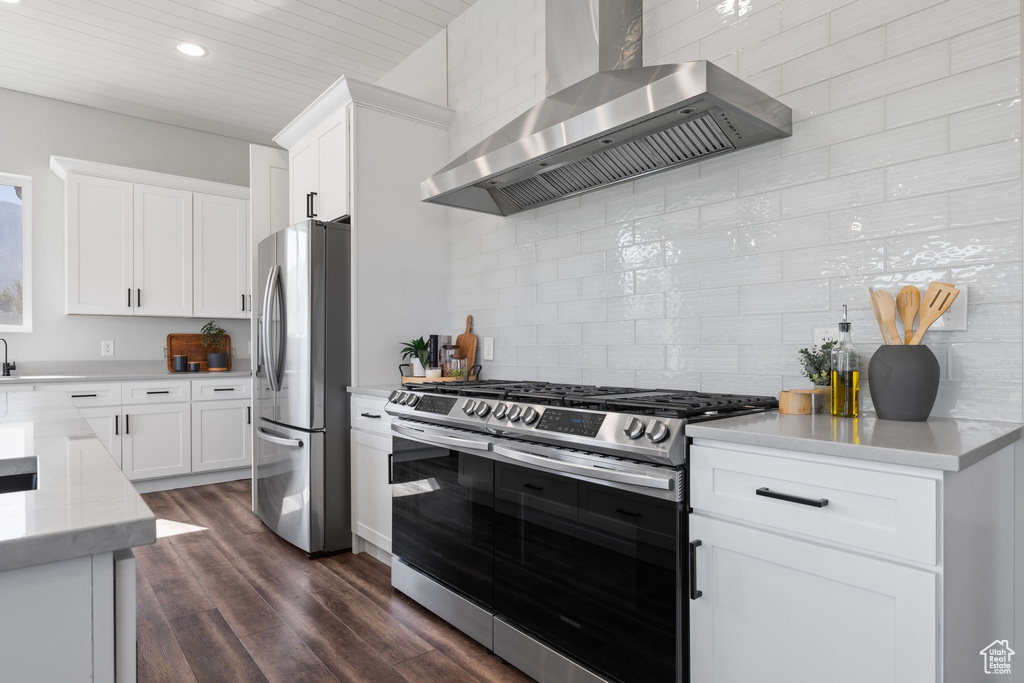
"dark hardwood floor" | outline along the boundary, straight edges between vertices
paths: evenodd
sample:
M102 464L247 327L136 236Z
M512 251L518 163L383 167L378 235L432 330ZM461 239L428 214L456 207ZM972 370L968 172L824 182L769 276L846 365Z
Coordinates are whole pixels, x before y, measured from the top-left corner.
M345 553L313 561L266 529L250 511L251 482L241 481L143 495L158 518L158 543L137 549L138 670L140 682L221 681L229 682L270 681L448 682L479 681L509 683L532 680L485 651L481 646L390 587L390 568L366 554Z

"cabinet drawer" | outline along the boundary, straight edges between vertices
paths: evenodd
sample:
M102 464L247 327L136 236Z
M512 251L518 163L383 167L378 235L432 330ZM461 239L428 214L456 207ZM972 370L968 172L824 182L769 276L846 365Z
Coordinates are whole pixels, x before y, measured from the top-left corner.
M251 397L251 377L240 376L231 378L191 380L191 397L192 401L209 400L242 399Z
M695 511L708 512L813 537L819 540L849 546L934 565L937 559L937 506L938 482L933 479L702 445L694 445L690 453L691 505ZM797 500L780 499L771 496L793 497Z
M390 436L391 417L385 411L386 399L367 396L353 395L351 406L351 425L353 429L363 430L378 434Z
M77 408L100 406L120 405L122 397L121 382L104 382L102 383L62 384L42 384L37 387L38 391L63 391L69 396Z
M189 381L174 380L176 381L163 381L127 382L122 384L122 404L126 405L133 404L163 403L174 402L189 402L191 395Z

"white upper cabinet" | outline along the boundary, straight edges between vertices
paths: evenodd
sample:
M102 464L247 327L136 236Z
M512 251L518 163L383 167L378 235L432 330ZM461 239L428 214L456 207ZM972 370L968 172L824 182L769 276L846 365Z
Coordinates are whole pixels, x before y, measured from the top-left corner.
M136 184L134 188L134 256L135 314L142 315L186 317L192 315L192 268L193 216L191 192L175 189Z
M67 179L66 312L70 314L108 314L129 315L133 314L134 290L133 248L134 200L133 184L125 181L68 174Z
M349 214L349 165L348 123L349 107L344 107L334 112L290 148L289 158L291 197L291 220L293 224L309 218L330 221Z
M207 318L248 318L250 314L249 277L247 201L235 198L195 193L193 197L193 316Z

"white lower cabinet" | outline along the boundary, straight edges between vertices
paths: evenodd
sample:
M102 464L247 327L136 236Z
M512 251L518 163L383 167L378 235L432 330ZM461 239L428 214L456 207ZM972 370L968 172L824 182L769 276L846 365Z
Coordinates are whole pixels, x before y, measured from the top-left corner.
M934 573L794 539L758 529L691 514L690 539L701 544L693 550L696 560L693 586L702 593L690 603L691 680L712 683L760 681L764 683L864 683L933 683L936 679L936 577Z
M86 420L110 455L120 468L122 464L122 428L123 420L120 406L104 406L100 407L81 408L79 412Z
M192 404L191 447L191 471L196 472L247 466L252 464L252 449L251 410L249 400L232 400L206 401Z
M391 549L392 514L389 466L392 442L391 438L353 429L351 435L352 499L353 533L389 553Z
M124 431L122 439L122 469L130 480L137 480L189 473L191 469L191 412L189 403L168 403L168 404L124 406Z

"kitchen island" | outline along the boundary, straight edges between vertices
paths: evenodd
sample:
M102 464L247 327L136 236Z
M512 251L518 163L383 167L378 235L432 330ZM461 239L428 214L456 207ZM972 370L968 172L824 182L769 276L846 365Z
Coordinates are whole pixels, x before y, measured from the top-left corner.
M134 681L135 661L135 563L131 548L156 542L156 519L66 394L56 392L0 393L0 495L0 650L4 680Z

